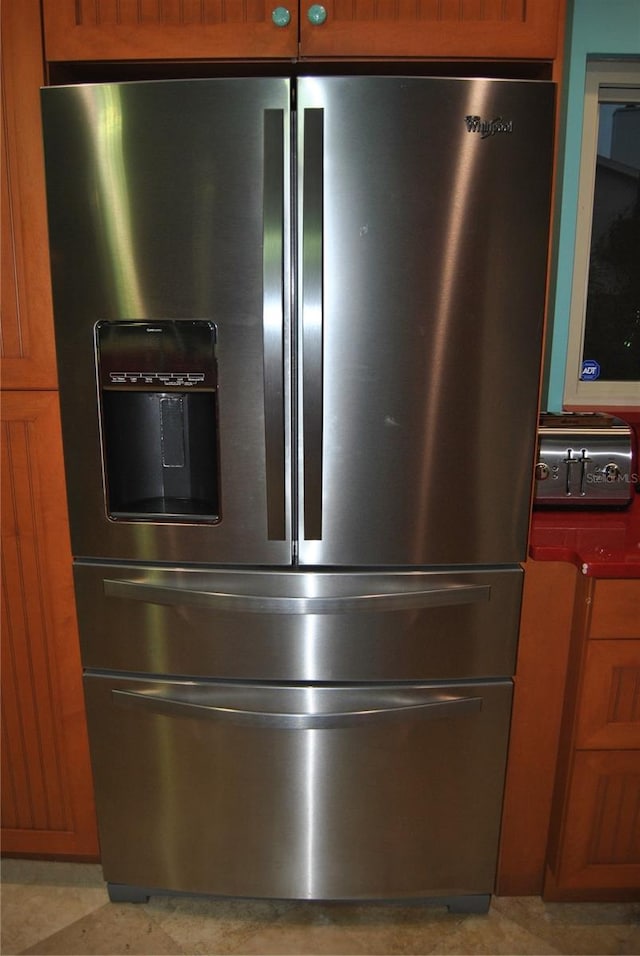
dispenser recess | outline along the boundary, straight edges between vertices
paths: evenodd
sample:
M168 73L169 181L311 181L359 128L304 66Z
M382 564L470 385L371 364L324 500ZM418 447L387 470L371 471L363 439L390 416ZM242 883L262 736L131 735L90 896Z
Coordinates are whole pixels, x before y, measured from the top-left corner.
M214 323L202 320L163 320L155 322L99 322L96 326L96 349L100 397L102 446L107 512L113 520L220 521L218 474L217 386L215 351L216 331Z

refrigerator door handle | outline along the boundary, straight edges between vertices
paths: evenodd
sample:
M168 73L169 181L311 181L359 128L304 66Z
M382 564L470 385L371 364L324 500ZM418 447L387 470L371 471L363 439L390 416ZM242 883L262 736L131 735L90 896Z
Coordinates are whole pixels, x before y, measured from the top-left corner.
M350 701L348 688L344 689L345 701L340 709L317 713L293 710L280 712L266 711L260 707L264 701L264 692L252 701L251 690L245 687L233 688L226 687L221 703L203 703L168 695L113 689L112 698L116 705L168 716L214 719L252 727L293 730L340 729L413 716L423 719L438 719L463 716L478 713L482 708L482 697L458 697L436 693L431 689L420 692L407 690L404 695L396 690L382 691L372 688L370 696L360 693ZM276 693L282 688L272 687L269 693ZM313 688L309 688L311 696L313 702ZM215 702L215 688L211 694Z
M107 597L123 598L153 604L199 607L212 610L282 614L333 614L359 612L399 611L478 603L490 600L491 585L454 585L394 593L355 593L350 595L316 596L277 595L236 593L223 591L208 591L133 581L103 579L104 592Z
M264 113L263 216L263 361L267 524L269 540L286 540L285 465L284 322L284 114L281 109L267 109Z
M304 539L309 540L322 540L323 457L323 185L324 117L322 108L304 109L304 132L302 214L302 419L304 464L303 481Z

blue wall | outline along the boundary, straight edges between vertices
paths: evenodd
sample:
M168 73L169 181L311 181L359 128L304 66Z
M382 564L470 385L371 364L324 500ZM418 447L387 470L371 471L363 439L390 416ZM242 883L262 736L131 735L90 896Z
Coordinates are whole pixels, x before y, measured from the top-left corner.
M565 61L563 116L564 143L561 147L559 172L560 204L559 232L556 236L556 259L551 299L550 356L545 393L542 398L542 408L551 411L560 411L562 407L573 267L573 252L575 243L578 187L585 75L587 55L640 54L640 0L573 0L569 5L570 10L567 28L567 51Z

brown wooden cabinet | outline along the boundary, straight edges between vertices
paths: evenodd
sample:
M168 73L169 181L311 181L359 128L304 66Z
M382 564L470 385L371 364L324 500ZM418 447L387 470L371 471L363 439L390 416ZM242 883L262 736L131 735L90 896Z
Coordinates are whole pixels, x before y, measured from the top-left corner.
M40 122L39 90L44 78L39 3L10 1L2 4L2 334L2 388L57 388L57 381L51 303L42 141Z
M72 578L60 426L50 287L39 102L39 88L44 78L39 0L9 0L2 5L2 158L2 438L2 847L3 853L97 857L98 843L86 730Z
M547 873L543 895L548 899L582 899L611 900L640 899L640 580L598 580L586 578L578 582L559 760L551 822Z
M96 825L86 729L69 544L57 392L34 391L4 391L2 398L2 668L2 850L6 853L95 857L98 851Z
M564 0L426 0L326 0L320 5L308 0L152 0L44 0L46 58L51 61L65 61L227 58L231 59L319 57L410 57L554 60L558 52L559 27L564 16ZM286 22L279 25L273 20L276 9Z

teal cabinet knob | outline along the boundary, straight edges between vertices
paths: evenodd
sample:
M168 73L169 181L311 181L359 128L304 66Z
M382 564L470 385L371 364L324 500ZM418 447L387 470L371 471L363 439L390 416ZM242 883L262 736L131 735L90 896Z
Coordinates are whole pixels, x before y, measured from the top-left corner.
M326 21L327 13L325 7L319 4L313 4L309 9L307 13L307 18L312 25L320 25Z
M273 23L278 27L285 27L290 23L291 17L289 10L285 7L280 6L273 9L271 17Z

